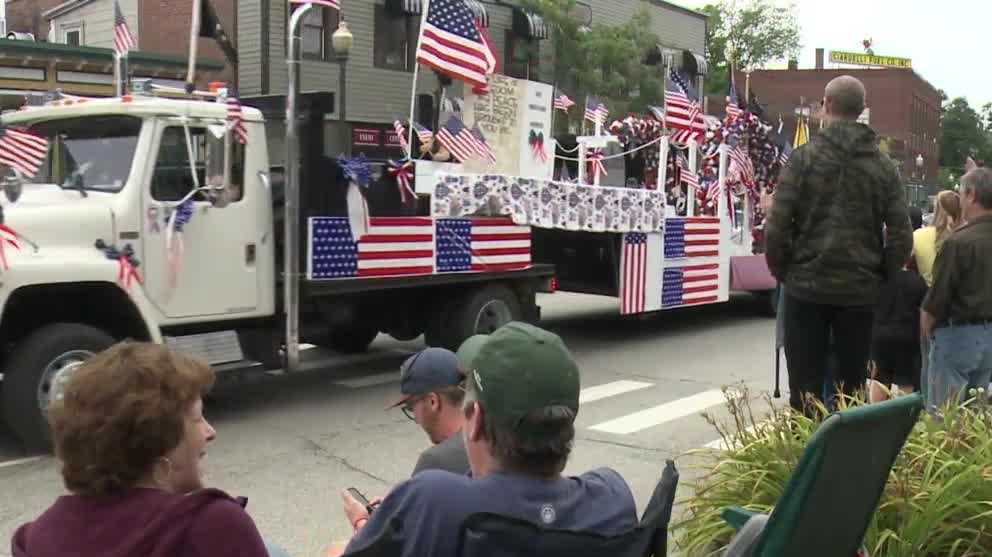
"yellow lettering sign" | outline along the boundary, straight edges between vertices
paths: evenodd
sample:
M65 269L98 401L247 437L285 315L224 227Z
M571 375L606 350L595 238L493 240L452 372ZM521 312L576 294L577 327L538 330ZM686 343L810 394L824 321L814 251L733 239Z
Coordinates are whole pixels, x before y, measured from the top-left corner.
M911 68L911 59L897 57L872 55L864 53L837 51L830 51L830 62L835 63L900 68Z

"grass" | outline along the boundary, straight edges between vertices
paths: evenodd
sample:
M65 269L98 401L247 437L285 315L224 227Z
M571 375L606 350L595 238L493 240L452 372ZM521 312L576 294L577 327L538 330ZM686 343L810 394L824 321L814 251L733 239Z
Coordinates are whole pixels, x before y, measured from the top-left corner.
M992 412L987 404L974 404L944 408L939 419L923 413L895 463L876 512L865 536L864 545L870 557L967 557L992 554ZM767 411L758 417L752 407L754 401L744 387L725 390L730 419L721 423L706 415L723 439L727 449L692 451L700 456L703 475L692 485L692 495L684 500L686 518L672 526L679 554L694 557L721 555L734 532L719 516L726 507L737 505L758 512L772 512L808 440L827 411L820 403L817 419L811 419L774 405L766 394ZM839 400L840 409L866 403L859 399Z

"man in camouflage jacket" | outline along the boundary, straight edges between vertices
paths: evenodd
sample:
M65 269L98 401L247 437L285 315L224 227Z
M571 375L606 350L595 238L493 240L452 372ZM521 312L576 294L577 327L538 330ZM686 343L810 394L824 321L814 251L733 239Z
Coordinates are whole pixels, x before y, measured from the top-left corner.
M864 84L849 75L833 79L825 89L823 108L828 125L808 143L796 149L783 169L766 226L766 260L773 275L785 285L786 354L789 365L790 405L803 410L803 396L820 396L826 375L831 333L838 368L835 379L849 395L864 386L870 354L873 308L885 277L901 268L911 252L912 234L904 192L896 167L878 148L878 138L872 129L856 121L865 106Z

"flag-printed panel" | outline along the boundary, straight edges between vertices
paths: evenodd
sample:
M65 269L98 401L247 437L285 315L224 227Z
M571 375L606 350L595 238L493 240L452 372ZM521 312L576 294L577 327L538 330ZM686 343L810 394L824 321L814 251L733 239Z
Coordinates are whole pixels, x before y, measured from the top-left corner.
M432 219L427 217L371 217L369 234L363 236L357 243L353 240L348 217L312 217L309 221L309 241L310 251L308 275L309 279L326 279L360 277L377 277L432 274L434 270L434 224Z
M496 218L445 218L436 220L437 273L443 273L472 271L479 272L512 270L527 268L531 262L531 238L530 227L515 225L510 219Z
M665 220L664 237L664 259L695 258L715 257L719 255L720 247L720 219L715 217L688 217L684 218L670 218Z
M621 314L631 314L659 310L661 297L660 282L662 267L661 249L662 245L662 233L658 232L653 233L631 232L623 235L620 265L620 285L619 289L620 309Z
M719 264L697 265L664 269L662 275L662 282L661 305L663 309L682 306L712 303L719 300Z

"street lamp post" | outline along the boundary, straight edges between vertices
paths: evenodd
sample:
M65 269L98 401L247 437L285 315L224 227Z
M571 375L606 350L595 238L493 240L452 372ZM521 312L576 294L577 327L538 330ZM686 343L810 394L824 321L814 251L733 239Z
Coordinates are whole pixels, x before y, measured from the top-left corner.
M915 160L917 170L920 176L920 180L921 184L925 181L925 174L923 170L924 164L924 159L922 154L918 154Z
M341 129L343 150L347 151L350 157L351 152L350 145L349 130L346 119L346 77L347 63L350 51L354 38L345 21L341 20L338 27L332 35L332 45L339 68L338 106L339 122Z

